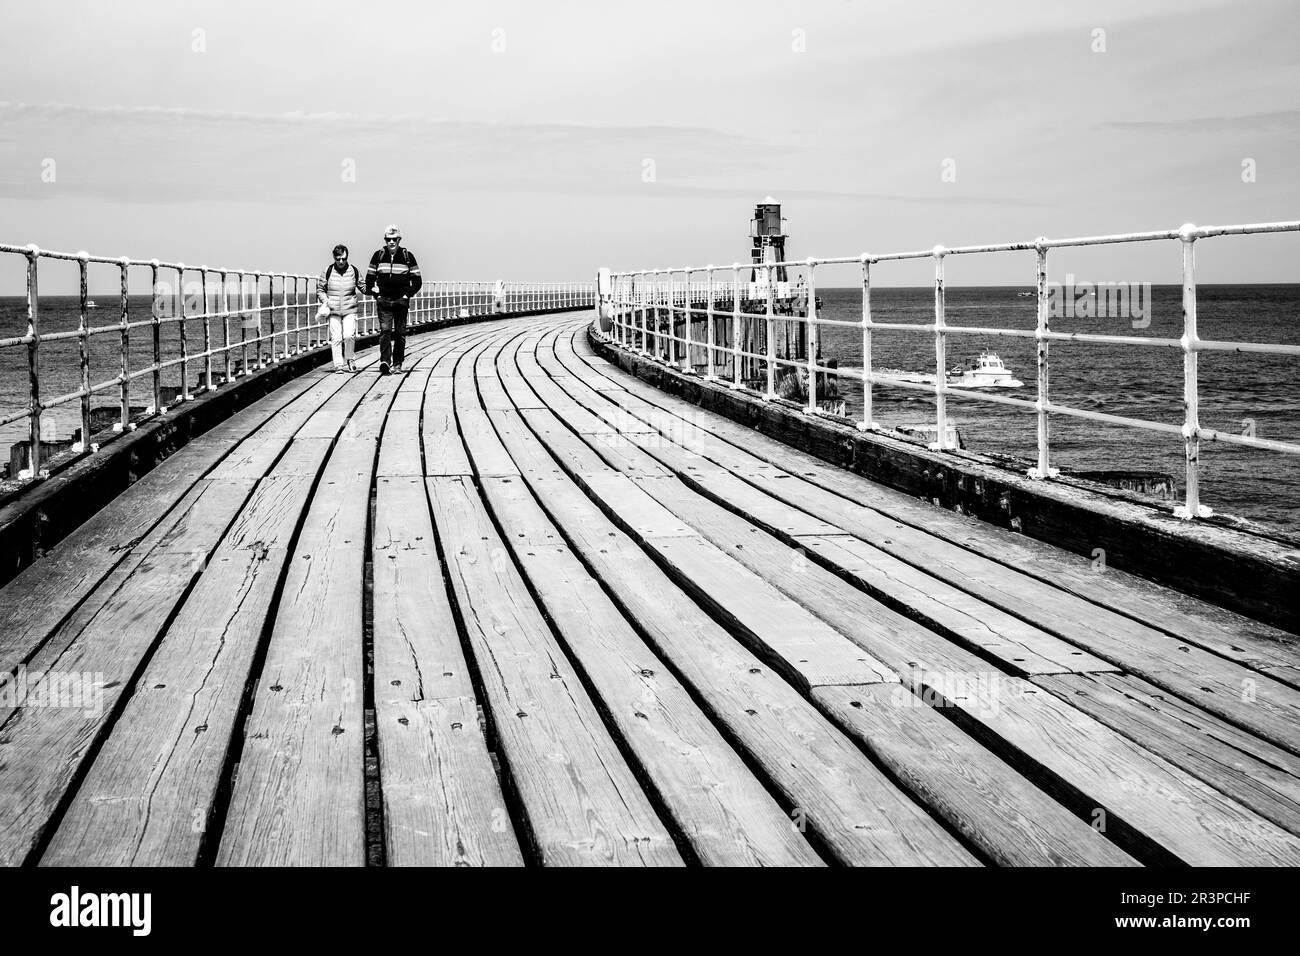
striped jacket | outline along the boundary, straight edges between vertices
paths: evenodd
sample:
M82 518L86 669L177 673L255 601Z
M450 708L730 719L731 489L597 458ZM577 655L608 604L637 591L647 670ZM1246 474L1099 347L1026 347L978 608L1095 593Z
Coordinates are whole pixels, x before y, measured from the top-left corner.
M422 286L422 278L416 258L409 250L399 247L395 255L390 255L386 249L377 250L371 258L366 277L366 293L385 299L395 299L405 296L414 296Z
M358 304L362 291L359 269L350 264L344 273L339 273L332 262L317 279L316 286L318 297L323 297L327 303L331 313L337 315L355 314L358 310Z

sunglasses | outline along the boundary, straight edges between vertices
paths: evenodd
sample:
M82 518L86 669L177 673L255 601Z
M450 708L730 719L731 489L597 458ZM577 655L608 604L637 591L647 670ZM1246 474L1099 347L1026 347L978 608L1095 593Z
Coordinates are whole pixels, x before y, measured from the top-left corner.
M400 241L400 236L395 238L389 238L385 239L385 243L396 243Z

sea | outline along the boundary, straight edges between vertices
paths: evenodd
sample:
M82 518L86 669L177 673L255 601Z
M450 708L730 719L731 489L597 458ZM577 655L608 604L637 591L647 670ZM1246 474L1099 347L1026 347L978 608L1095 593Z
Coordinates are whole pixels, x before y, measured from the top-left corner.
M1051 343L1051 400L1083 409L1180 425L1183 418L1183 353L1177 348L1055 342ZM1200 424L1227 432L1300 444L1300 357L1205 350L1199 357ZM1200 459L1201 500L1217 512L1292 534L1300 534L1300 456L1203 440ZM1056 415L1051 418L1052 464L1075 470L1141 470L1171 474L1181 498L1185 465L1183 441L1176 435ZM1300 345L1300 284L1199 285L1197 330L1203 339ZM969 450L1032 460L1036 458L1036 420L1034 412L977 400L949 397L949 415ZM944 298L947 325L1034 330L1037 303L1025 287L949 287ZM1182 333L1181 285L1152 286L1140 329L1131 315L1107 317L1075 314L1052 318L1053 330L1177 339ZM1024 387L1003 393L1033 401L1036 384L1036 352L1034 339L953 332L947 336L947 366L968 365L984 350L995 351ZM873 334L873 366L925 373L935 372L934 335L925 332L879 331ZM885 427L934 423L934 398L923 393L877 385L873 392L873 418ZM933 289L873 287L872 313L874 321L924 324L933 320ZM41 391L47 399L79 388L78 342L72 339L40 345ZM0 348L0 415L24 407L28 400L27 348ZM841 370L861 373L861 334L859 329L822 327L822 359L833 359ZM41 331L76 330L80 319L78 297L41 296ZM861 321L861 291L855 288L820 288L822 319ZM92 384L112 378L120 367L120 338L115 332L91 337ZM20 297L0 297L0 337L22 335L26 328L26 300ZM43 415L44 431L67 439L80 422L76 401ZM850 418L862 415L862 382L850 375L839 378L839 392ZM106 293L90 316L91 326L110 326L120 320L120 298ZM152 361L151 330L132 330L131 363L134 370ZM26 422L0 426L0 457L26 436ZM163 324L165 356L178 355L179 325ZM128 300L132 320L148 318L151 298L141 295ZM149 405L151 384L146 376L133 383L133 405ZM192 351L201 350L204 320L190 320L186 328ZM111 389L97 396L93 404L116 408L117 392ZM164 384L179 384L179 367L164 373ZM196 382L203 363L191 362L188 380ZM212 340L220 342L220 322L212 321ZM239 339L238 322L232 319L232 338Z
M1182 426L1183 419L1184 355L1179 348L1052 341L1050 348L1050 397L1053 402L1081 409ZM1204 428L1300 444L1300 356L1202 350L1198 362L1199 419ZM1300 456L1203 439L1200 446L1200 501L1216 511L1294 534L1300 532ZM1052 465L1077 470L1143 470L1171 474L1180 500L1185 489L1185 445L1178 435L1057 415L1050 416ZM1197 298L1198 335L1201 339L1300 345L1300 284L1198 285ZM948 414L969 450L1037 461L1037 425L1035 412L972 399L948 397ZM1036 327L1036 298L1024 287L946 288L944 316L947 325L1032 330ZM1142 317L1069 314L1051 318L1052 331L1178 339L1182 333L1182 286L1153 285ZM951 333L947 337L947 366L967 366L985 350L994 351L1024 387L1000 393L1033 401L1036 395L1036 344L1033 338ZM928 331L874 331L872 367L935 373L934 335ZM870 295L873 322L933 323L934 291L930 288L875 288ZM877 385L873 391L873 419L884 426L934 424L934 397L916 391ZM822 355L846 371L861 372L861 330L821 327ZM856 322L861 320L861 289L820 289L820 318ZM855 421L862 416L862 380L840 376L840 395Z
M121 296L117 291L106 291L101 298L92 292L90 298L99 305L87 312L90 328L112 328L92 335L89 340L90 378L93 387L116 377L121 370ZM38 354L41 400L48 401L80 389L80 344L77 338L40 343ZM0 349L0 417L27 408L29 401L29 358L26 344ZM42 334L79 329L80 317L80 296L41 295L38 318ZM45 411L42 416L42 438L68 440L81 425L78 399ZM0 297L0 339L24 335L28 325L26 296ZM153 329L147 325L129 330L129 366L133 372L153 363ZM181 323L166 321L160 325L163 361L180 357ZM8 460L9 445L29 436L26 418L0 427L0 459ZM152 404L152 378L148 374L131 381L131 407L141 409ZM128 320L132 323L151 319L152 296L128 296ZM192 319L185 322L185 333L190 354L203 352L204 319ZM120 392L116 385L95 394L91 406L120 409ZM231 343L240 342L241 336L256 337L255 326L244 334L239 316L229 317ZM187 363L187 382L193 391L205 368L202 358ZM182 372L179 365L163 370L162 385L179 386ZM210 335L213 346L223 345L222 320L210 319ZM212 356L214 373L224 370L223 357ZM275 326L282 328L282 317L277 309ZM241 352L234 350L231 358L238 364ZM263 351L269 354L269 343L263 343ZM251 362L254 349L247 349ZM270 330L264 318L264 332Z

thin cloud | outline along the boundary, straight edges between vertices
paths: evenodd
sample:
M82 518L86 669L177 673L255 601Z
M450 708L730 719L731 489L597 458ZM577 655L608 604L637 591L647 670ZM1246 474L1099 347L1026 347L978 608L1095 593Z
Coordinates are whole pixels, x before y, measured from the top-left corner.
M1294 134L1300 133L1300 110L1282 110L1232 116L1198 117L1170 120L1111 121L1099 124L1097 128L1123 131L1144 132L1166 132L1180 134L1237 133L1273 133Z

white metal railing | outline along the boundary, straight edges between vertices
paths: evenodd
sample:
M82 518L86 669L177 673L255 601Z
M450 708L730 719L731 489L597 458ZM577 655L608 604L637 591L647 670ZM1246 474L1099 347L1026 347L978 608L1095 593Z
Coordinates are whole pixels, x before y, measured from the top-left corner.
M173 405L302 352L328 347L328 321L317 321L316 275L186 265L182 263L60 252L0 243L0 253L25 257L27 321L25 334L0 338L0 350L26 348L27 402L15 411L0 407L0 426L28 420L28 477L42 478L42 416L47 410L79 401L82 442L73 451L92 452L92 398L99 393L117 393L117 432L137 427L131 411L132 382L148 376L150 401L144 417L166 411L165 396L174 393ZM460 317L559 310L590 306L596 298L593 282L561 283L435 280L425 282L410 304L408 327ZM79 265L79 327L42 333L39 276L41 260L68 260ZM53 398L43 398L41 344L73 339L79 343L79 387ZM90 264L105 264L118 270L118 322L92 326L88 275ZM90 341L97 336L115 336L120 346L111 377L94 384ZM133 319L129 282L131 269L149 269L151 306L149 317ZM377 302L364 296L359 304L357 335L378 332ZM132 368L132 333L144 329L151 340L149 361ZM190 323L202 322L202 343L190 343ZM178 384L164 387L164 372L174 368ZM172 341L163 334L169 324L178 328ZM202 362L201 368L190 382L191 364Z
M1059 474L1051 465L1050 415L1061 415L1181 436L1185 451L1185 502L1174 513L1185 518L1209 516L1213 511L1199 502L1199 457L1201 440L1218 441L1289 454L1300 454L1300 444L1220 431L1200 425L1198 401L1198 354L1202 351L1235 351L1300 356L1300 346L1200 339L1197 330L1194 243L1217 236L1300 232L1300 221L1205 227L1188 224L1172 230L958 247L781 262L612 272L605 307L612 320L613 342L675 366L677 343L686 347L682 370L693 372L692 350L704 349L705 378L717 380L718 352L733 365L732 388L743 389L741 359L753 359L766 368L765 400L776 397L775 372L778 365L804 369L807 374L807 413L818 413L817 373L852 378L863 385L862 430L881 430L872 418L872 387L877 384L932 393L936 406L937 450L948 446L947 401L949 396L996 403L1032 412L1037 416L1037 463L1027 473L1038 480ZM1049 249L1164 240L1181 243L1183 333L1180 339L1051 331L1049 318L1048 257ZM1181 426L1072 407L1050 399L1050 343L1055 340L1180 349L1184 356L1184 419ZM946 325L945 316L944 260L950 255L1031 251L1036 254L1037 318L1035 330ZM1037 342L1037 395L1033 401L951 387L946 381L948 335L967 334L1031 338ZM934 321L926 324L872 321L870 294L873 265L887 261L930 258L934 263ZM934 384L904 381L872 370L872 334L879 329L933 335L935 366ZM818 318L815 273L817 265L860 264L862 297L860 322ZM861 329L862 368L831 368L817 364L818 327L835 326ZM807 316L775 313L774 302L786 294L775 281L778 269L803 269ZM807 358L799 361L778 358L774 351L776 322L807 324ZM742 351L738 330L742 319L766 322L766 354ZM717 345L716 322L731 322L731 346ZM691 341L691 326L703 314L706 324L704 341ZM756 269L760 283L740 283L741 269ZM673 318L680 313L684 319L684 337L674 334ZM741 311L745 301L761 301L764 312ZM657 321L661 313L668 316L667 330ZM661 356L661 343L673 353ZM719 282L717 273L731 273Z

